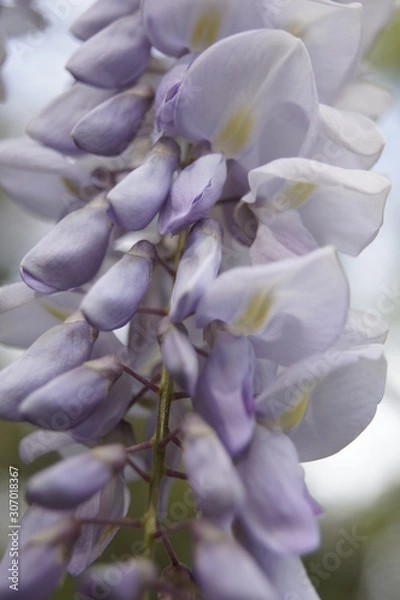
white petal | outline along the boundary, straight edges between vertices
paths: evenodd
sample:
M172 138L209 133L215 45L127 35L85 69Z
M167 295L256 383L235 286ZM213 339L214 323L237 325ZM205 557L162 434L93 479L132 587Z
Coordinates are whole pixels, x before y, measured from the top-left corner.
M358 62L362 32L362 6L358 3L343 5L327 0L293 0L283 3L282 9L277 11L276 17L278 26L286 29L302 39L310 55L316 80L318 92L321 101L329 103L336 97L344 83L350 79Z
M387 109L391 102L391 95L389 91L370 82L360 79L349 83L344 89L336 100L335 107L343 109L358 112L376 121Z
M385 139L379 127L369 118L359 113L337 109L321 104L319 109L320 119L319 135L311 156L315 160L332 165L358 169L368 169L372 167L380 156L385 145Z
M384 205L390 189L390 182L385 177L367 171L344 169L305 159L294 158L275 161L250 172L249 180L253 195L256 199L253 209L257 216L268 225L274 210L279 212L286 209L297 208L303 223L313 237L320 245L333 244L341 251L356 256L377 234L382 223Z
M214 152L223 152L227 158L234 158L239 161L242 168L247 170L280 157L301 155L308 151L315 138L316 116L316 93L313 75L307 52L302 42L283 31L259 30L237 34L218 42L201 54L188 69L178 93L175 109L175 124L179 132L191 142L210 141Z
M156 0L143 0L142 5L143 22L147 33L153 45L165 54L179 57L188 52L200 52L217 41L238 32L271 26L271 17L268 7L263 3L253 0L203 0L199 3L192 0L171 0L167 3Z
M350 443L363 431L373 418L384 391L387 366L381 344L372 344L352 351L343 352L339 355L327 354L325 366L326 376L322 376L311 395L305 415L298 427L289 434L299 453L301 461L316 460L334 454Z
M224 321L233 335L250 335L258 356L286 365L313 353L324 350L339 337L347 316L348 302L348 291L346 282L333 249L328 247L311 253L306 256L259 266L235 268L223 273L211 285L200 301L197 311L197 325L203 327L215 319Z
M338 349L348 349L354 346L369 344L374 343L379 343L383 344L386 340L389 328L387 323L379 316L375 316L372 323L367 312L359 310L351 309L349 312L348 319L342 335L335 346ZM382 291L384 294L385 287Z
M250 249L250 256L253 264L264 264L272 261L279 260L305 254L317 248L318 244L305 227L297 211L291 210L277 213L268 225L261 223L259 224L255 240Z
M267 419L267 423L284 430L296 445L301 461L316 460L336 453L356 438L372 420L384 391L386 375L386 362L381 344L369 344L344 350L338 346L323 354L315 355L282 371L271 385L263 390L257 399L257 413Z

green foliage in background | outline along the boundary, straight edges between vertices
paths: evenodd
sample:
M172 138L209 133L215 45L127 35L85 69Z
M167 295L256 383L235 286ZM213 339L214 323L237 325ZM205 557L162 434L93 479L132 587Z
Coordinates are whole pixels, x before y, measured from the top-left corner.
M400 7L398 7L392 20L388 27L379 35L367 56L368 64L380 74L398 84L400 80Z

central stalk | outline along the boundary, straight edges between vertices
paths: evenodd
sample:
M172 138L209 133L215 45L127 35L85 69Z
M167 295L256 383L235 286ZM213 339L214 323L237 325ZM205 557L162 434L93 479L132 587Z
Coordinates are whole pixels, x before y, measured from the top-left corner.
M158 528L157 524L158 506L161 482L165 472L165 466L166 446L160 446L160 443L168 436L169 430L169 419L171 403L173 399L173 381L164 365L162 369L160 388L160 401L158 411L156 428L153 440L153 460L147 510L144 519L144 525L145 557L151 558L153 554L156 533ZM185 245L187 237L187 232L183 232L179 235L178 239L174 263L174 269L176 274Z
M157 528L157 523L158 505L161 483L165 470L165 463L166 447L160 446L160 443L165 439L169 432L169 426L168 428L170 408L173 396L173 383L171 378L165 367L163 367L160 388L160 400L155 434L153 439L154 441L154 447L153 462L151 476L151 481L149 485L149 492L147 512L144 518L145 534L145 556L149 558L152 556Z

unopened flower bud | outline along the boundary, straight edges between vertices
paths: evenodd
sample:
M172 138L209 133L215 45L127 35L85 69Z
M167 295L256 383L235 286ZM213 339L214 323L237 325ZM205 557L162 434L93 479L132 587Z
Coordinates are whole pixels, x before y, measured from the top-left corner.
M89 358L92 346L96 338L96 334L92 327L83 319L82 314L78 312L71 316L65 323L52 328L38 338L36 342L17 359L1 371L0 386L0 416L9 420L24 420L19 411L20 403L31 393L44 385L53 378L60 374L75 368Z
M17 597L22 600L47 600L59 584L68 564L75 543L80 533L80 526L76 519L71 515L60 517L33 507L28 510L21 524L20 547L18 553L17 565L21 565L21 569L16 569L16 581L12 581L14 564L11 558L13 551L6 552L0 567L0 593L2 600L10 600ZM11 583L17 584L13 589ZM36 517L37 523L32 522ZM41 526L47 522L48 526ZM28 532L30 528L30 536Z
M114 356L110 356L88 362L56 377L27 397L21 405L21 414L27 420L45 429L60 430L71 429L86 419L99 404L107 394L112 384L119 378L123 371L121 363Z
M153 219L161 208L167 197L172 183L172 176L178 164L180 153L179 147L175 141L169 138L161 138L154 146L142 164L126 177L114 188L110 191L107 197L110 203L110 218L117 224L129 230L140 230L147 226Z
M81 309L88 321L98 329L108 331L119 328L128 323L138 308L148 288L156 256L156 251L153 245L146 240L142 240L133 246L129 252L97 281L86 295L81 305Z
M124 467L126 459L124 447L120 445L98 447L94 450L72 457L54 465L35 475L28 484L26 493L28 500L46 508L61 509L70 509L76 507L104 487L109 480Z
M96 273L100 267L106 252L111 231L111 224L107 216L108 205L99 198L81 209L75 211L64 218L27 253L21 263L20 270L21 276L26 283L38 292L47 293L74 288L87 283Z
M27 130L28 135L36 141L51 148L68 155L82 154L71 137L70 133L78 121L83 117L92 109L102 103L115 94L115 90L101 89L79 83L75 83L71 88L51 101L28 125Z
M130 144L142 125L145 114L149 107L154 93L149 86L142 85L112 97L92 110L79 121L71 132L72 137L78 147L84 151L92 154L106 156L116 156L123 152Z
M222 251L222 229L220 224L214 220L209 218L200 221L193 226L189 234L185 250L180 262L171 298L170 311L170 317L172 321L177 322L184 320L188 315L194 312L203 294L208 288L211 282L215 280L221 263Z
M140 0L114 0L111 2L108 0L98 0L92 5L72 23L70 30L78 39L85 41L96 34L116 20L122 17L133 13L139 8Z
M90 85L105 88L122 88L134 83L145 70L150 58L150 44L144 31L140 13L125 16L113 22L89 39L75 51L67 63L66 67L76 79Z
M246 550L229 535L205 521L198 521L194 528L195 543L194 566L194 574L199 585L206 598L212 598L216 600L230 600L234 598L250 600L279 600L277 595L271 584L251 556Z
M244 487L229 455L219 440L214 430L209 426L197 415L192 413L186 416L181 429L183 436L184 462L190 485L194 493L199 509L207 519L214 520L222 524L231 520L237 510L243 503L245 495Z

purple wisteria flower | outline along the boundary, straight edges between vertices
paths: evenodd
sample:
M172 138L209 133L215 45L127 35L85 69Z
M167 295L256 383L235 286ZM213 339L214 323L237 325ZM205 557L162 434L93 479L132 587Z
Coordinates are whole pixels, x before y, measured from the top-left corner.
M349 287L337 252L358 255L379 233L390 182L371 170L384 148L384 139L374 120L384 109L387 96L363 79L365 53L391 16L392 5L328 0L201 0L97 0L72 24L71 32L82 42L66 65L75 82L28 123L29 139L5 140L0 143L0 186L22 208L55 224L20 261L20 280L0 287L0 342L23 350L19 357L0 372L0 417L37 426L20 443L20 458L25 464L56 450L61 460L36 474L26 484L29 507L21 522L19 597L49 600L65 572L79 578L74 599L142 600L155 593L162 600L316 600L317 594L302 565L301 556L318 548L320 506L307 490L301 463L333 455L355 439L371 421L385 390L384 322L367 327L361 313L349 307ZM128 555L92 567L121 527L140 536ZM148 486L146 506L138 520L127 516L131 504L137 502L137 480ZM187 553L174 548L171 531L182 528L189 530L193 545ZM14 597L6 576L12 560L7 549L0 566L2 599ZM169 504L173 479L182 480L184 517L177 517L177 505ZM155 544L162 544L171 562L162 572L156 561Z

